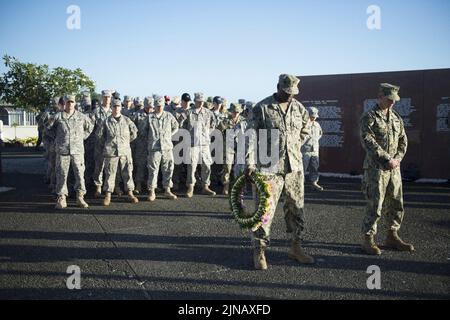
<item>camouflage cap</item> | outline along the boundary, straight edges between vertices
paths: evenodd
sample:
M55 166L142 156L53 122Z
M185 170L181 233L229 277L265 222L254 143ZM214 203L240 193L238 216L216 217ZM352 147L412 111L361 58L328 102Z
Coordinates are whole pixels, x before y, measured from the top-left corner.
M134 101L135 104L139 106L142 106L144 102L142 98L138 97L136 97Z
M246 100L244 99L239 99L238 102L239 104L244 105L246 102Z
M122 103L120 99L114 99L113 103L113 107L118 106L122 106Z
M154 96L148 96L144 98L144 103L145 105L152 104L153 104L155 100Z
M244 110L243 109L240 103L231 103L230 106L230 112L236 112L240 113Z
M297 95L299 92L298 85L300 81L301 80L292 75L284 74L279 75L279 80L278 84L280 88L281 89L286 93L292 95Z
M83 91L82 94L83 97L90 97L91 96L89 91Z
M213 97L209 96L207 99L207 102L212 103L213 103Z
M307 110L309 111L309 115L312 117L318 118L319 116L319 110L315 107L311 107Z
M69 94L64 97L65 102L69 101L76 102L76 98L75 95L71 94Z
M219 96L215 96L213 99L213 103L218 104L223 104L224 100L223 98Z
M161 96L156 96L154 100L154 106L157 107L163 107L165 104L165 98Z
M50 99L50 104L54 105L58 105L59 101L60 101L60 97L54 97Z
M127 95L125 95L124 98L124 102L132 101L132 97Z
M203 102L205 101L204 96L204 94L202 93L194 93L194 100L195 102L200 101L198 102Z
M175 95L172 99L172 101L173 103L178 105L179 103L180 105L181 101L180 97L176 96Z
M248 109L249 107L250 109L254 107L254 102L248 101L245 103L245 107Z
M379 89L379 93L382 94L389 99L395 101L395 102L400 100L400 96L398 94L400 87L387 83L381 83Z
M110 90L103 90L102 93L102 97L111 97L112 95L112 94Z

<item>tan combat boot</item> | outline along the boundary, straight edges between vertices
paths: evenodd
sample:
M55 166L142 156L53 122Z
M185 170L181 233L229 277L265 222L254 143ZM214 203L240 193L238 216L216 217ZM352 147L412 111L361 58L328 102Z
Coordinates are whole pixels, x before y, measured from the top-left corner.
M131 203L137 203L139 202L138 198L134 196L133 191L129 190L131 191L128 191L128 198Z
M364 235L364 240L362 244L362 248L367 254L372 255L381 255L381 251L379 247L377 245L374 240L374 236L372 235Z
M64 195L59 195L57 199L57 203L55 207L57 209L63 209L67 207L66 196Z
M149 190L149 194L147 200L151 202L155 201L156 197L155 190L156 189L152 188Z
M323 191L323 187L318 184L317 182L313 182L312 185L313 188L318 191Z
M228 195L229 191L229 183L227 182L223 184L223 195Z
M406 243L399 237L397 231L391 230L389 230L386 238L385 245L387 247L397 249L397 250L402 251L414 252L415 250L414 246L412 244Z
M204 186L203 191L203 193L207 195L214 196L217 194L208 187L210 186Z
M189 185L188 188L187 192L186 193L186 197L188 198L192 198L193 196L194 191L194 187L193 185Z
M288 256L293 259L303 264L312 264L315 262L313 258L305 253L301 245L300 241L296 240L295 239L292 243L290 251L288 252Z
M101 186L96 186L96 190L94 196L96 198L100 198L101 194Z
M267 270L268 267L265 255L265 247L258 247L254 249L253 259L254 261L254 266L256 270Z
M111 202L111 194L110 192L106 192L105 197L103 201L103 206L109 206Z
M176 200L177 198L177 196L176 195L172 193L170 188L166 188L165 191L164 195L169 199L172 200Z
M84 199L84 195L79 193L77 195L77 199L76 201L77 205L81 208L88 208L88 204L86 203Z

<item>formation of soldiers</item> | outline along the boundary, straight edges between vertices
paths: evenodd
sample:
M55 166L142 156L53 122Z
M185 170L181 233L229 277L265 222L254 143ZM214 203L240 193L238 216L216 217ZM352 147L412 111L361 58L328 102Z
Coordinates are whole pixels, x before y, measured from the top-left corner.
M259 270L267 269L265 250L269 244L271 224L278 202L283 194L287 234L292 234L292 243L289 256L301 263L313 264L315 259L304 252L301 242L306 226L304 204L304 175L308 171L312 187L320 191L324 189L318 184L319 146L322 130L317 121L319 110L313 107L309 111L293 97L299 93L299 78L282 73L279 78L277 92L255 105L241 100L228 106L226 100L219 96L206 99L202 93L195 93L193 101L188 93L172 98L155 95L144 99L125 96L122 102L118 93L106 90L102 91L102 102L91 100L89 94L84 94L78 107L74 94L52 100L53 105L39 119L48 162L46 178L52 191L58 195L56 209L67 208L69 169L73 172L77 205L84 208L89 207L83 198L86 193L85 182L95 188L95 198L104 195L103 205L110 206L112 193L122 194L123 189L132 204L139 201L136 195L148 191L147 201L155 201L159 171L165 198L177 200L172 190L184 182L187 188L185 196L191 198L198 180L204 194L212 196L216 194L210 187L212 179L218 179L223 186L223 194L228 194L231 178L242 173L249 175L258 170L270 186L271 191L268 218L252 234L254 249L253 257L255 268ZM383 211L387 214L389 229L386 246L403 251L414 251L414 247L401 239L398 234L404 215L400 164L407 149L407 139L402 119L392 108L399 99L399 87L381 83L377 106L363 115L361 122L361 142L367 154L364 164L363 191L368 201L362 230L363 236L362 248L367 254L380 255L381 251L375 241L378 222ZM249 143L260 144L260 129L279 130L278 141L267 140L267 150L272 150L271 144L278 143L279 156L275 165L263 163L247 154L244 164L236 162L237 146L245 143L239 134L251 128L255 130L257 136ZM232 139L224 146L225 163L215 170L211 152L211 131L218 128L225 139ZM177 136L182 128L190 133L190 154L177 154L189 160L184 163L175 163L174 148L180 141ZM197 165L201 165L200 176L196 175Z

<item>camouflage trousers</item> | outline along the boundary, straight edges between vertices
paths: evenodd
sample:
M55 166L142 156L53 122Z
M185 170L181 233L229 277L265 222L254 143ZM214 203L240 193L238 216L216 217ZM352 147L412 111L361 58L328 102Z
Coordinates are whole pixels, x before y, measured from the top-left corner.
M56 152L54 143L52 143L44 141L45 152L44 156L47 162L46 179L48 182L49 180L49 185L52 189L55 185L56 181L56 176L55 172L56 168Z
M308 177L311 182L318 182L319 178L319 171L318 173L319 165L319 157L318 153L310 152L306 152L304 153L303 154L303 161L304 173L308 172L309 173L309 177Z
M87 185L93 185L94 183L95 159L94 160L95 149L94 144L95 146L95 137L90 136L87 140L84 141L85 155L85 180Z
M388 226L390 230L399 230L403 219L404 213L402 186L402 181L400 167L392 170L369 169L365 169L364 176L362 182L362 189L367 201L365 212L365 217L363 221L362 232L367 235L375 235L377 232L377 224L383 212L386 216Z
M140 187L143 182L145 182L148 175L147 163L148 157L147 144L141 140L136 142L133 159L134 164L135 168L134 177L135 185Z
M72 166L73 171L75 178L75 183L74 188L76 192L82 195L86 194L84 175L85 168L84 163L84 154L72 155L64 155L56 154L56 185L55 190L57 195L63 195L68 196L67 180L68 180L70 166Z
M132 191L134 190L134 183L132 177L133 168L133 164L131 156L119 156L115 157L105 157L105 183L103 189L103 191L111 193L113 192L116 185L117 180L117 176L120 176L124 183L125 192Z
M204 146L192 146L190 149L190 164L187 165L187 178L186 185L188 186L196 184L195 172L198 164L201 163L201 174L202 186L205 187L209 186L211 182L210 177L211 179L211 171L212 159L209 145Z
M252 239L254 247L265 247L269 245L270 241L270 236L271 226L279 199L280 199L281 193L284 192L285 200L283 208L286 227L286 232L292 234L293 240L301 240L305 230L304 194L304 175L302 171L285 174L287 175L267 175L265 179L270 186L271 190L271 195L269 200L270 206L267 221L262 224L257 230L252 233Z
M172 178L174 170L174 158L172 150L168 150L164 151L155 151L149 152L147 165L148 171L148 189L157 189L158 173L161 167L162 176L162 180L163 188L172 188L173 186Z
M104 166L105 158L103 154L102 150L96 148L94 153L95 159L94 175L93 176L94 183L97 187L101 187L103 184Z
M230 178L232 170L233 168L233 172L234 178L236 178L241 174L242 174L245 168L245 165L241 164L237 164L237 163L233 165L235 156L235 153L227 152L225 158L225 163L223 166L223 172L221 180L223 184L228 183L230 183Z

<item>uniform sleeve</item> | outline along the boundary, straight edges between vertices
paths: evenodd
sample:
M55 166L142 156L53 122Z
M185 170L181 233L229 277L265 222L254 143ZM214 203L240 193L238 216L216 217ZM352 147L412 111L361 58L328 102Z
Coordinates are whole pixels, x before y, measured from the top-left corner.
M172 136L178 132L179 128L179 124L178 122L173 115L169 114L170 115L171 129L171 134Z
M100 144L104 144L103 143L105 139L105 128L106 122L102 124L98 126L97 126L94 133Z
M304 141L310 134L310 130L308 124L308 123L310 120L309 115L307 110L303 107L302 118L302 128L300 134L301 141Z
M149 118L145 118L145 120L140 122L136 126L138 130L138 137L141 138L146 138L148 133L149 127Z
M361 118L360 127L360 137L362 145L365 150L370 157L381 164L387 163L390 159L389 154L381 148L381 146L377 143L374 132L373 132L372 128L375 120L373 118L368 112Z
M215 115L211 112L210 113L210 129L215 129L217 127L218 123L218 121Z
M130 135L130 142L134 141L137 138L138 134L138 129L134 123L129 119L127 117L127 122L129 127Z
M396 155L393 157L399 161L402 161L403 157L405 156L408 144L408 142L406 132L404 126L403 120L399 117L401 125L401 132L399 138L398 144L397 151Z
M84 140L85 140L90 136L94 129L94 125L89 117L85 115L83 115L84 119Z

